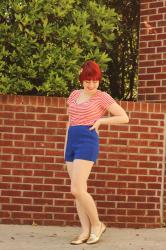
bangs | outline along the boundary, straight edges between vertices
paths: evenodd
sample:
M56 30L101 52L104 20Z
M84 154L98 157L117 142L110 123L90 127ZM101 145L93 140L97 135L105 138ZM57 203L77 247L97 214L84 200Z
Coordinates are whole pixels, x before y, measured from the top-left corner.
M92 61L89 61L85 63L82 68L82 71L79 76L79 79L81 83L86 80L87 80L101 81L102 77L102 74L98 64L96 62Z

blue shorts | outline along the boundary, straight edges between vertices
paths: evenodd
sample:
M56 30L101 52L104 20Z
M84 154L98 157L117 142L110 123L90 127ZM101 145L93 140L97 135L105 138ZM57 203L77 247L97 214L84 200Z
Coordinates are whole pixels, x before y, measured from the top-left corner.
M79 125L77 126L70 126L68 130L68 135L66 147L65 157L65 161L73 162L75 159L79 159L92 161L95 162L98 156L99 148L99 140L97 132L94 130L90 130L88 129L92 126L83 125Z

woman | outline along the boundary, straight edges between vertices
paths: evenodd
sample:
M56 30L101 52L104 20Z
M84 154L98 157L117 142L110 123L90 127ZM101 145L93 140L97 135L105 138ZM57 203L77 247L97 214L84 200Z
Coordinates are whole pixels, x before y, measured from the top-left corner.
M102 78L102 75L99 66L96 62L90 60L84 63L80 72L79 79L83 87L82 89L73 91L70 95L67 101L69 117L69 125L67 132L65 146L65 159L68 171L71 181L71 193L75 198L76 206L82 229L82 233L75 239L70 242L76 245L84 243L91 244L98 242L101 236L106 229L106 227L104 223L100 221L95 203L91 195L87 191L87 181L94 163L98 156L99 141L98 137L100 124L113 124L128 123L129 119L126 113L115 101L110 95L97 89ZM110 112L112 116L111 117L103 118L103 116L106 111Z

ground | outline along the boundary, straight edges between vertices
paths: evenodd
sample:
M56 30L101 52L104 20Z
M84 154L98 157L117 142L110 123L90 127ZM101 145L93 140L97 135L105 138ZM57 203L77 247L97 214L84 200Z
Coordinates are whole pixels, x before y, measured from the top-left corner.
M166 228L150 229L127 229L107 228L101 239L97 244L91 245L83 244L78 246L74 246L69 244L70 240L78 234L80 229L77 227L67 227L47 226L7 225L0 224L0 250L62 250L71 250L75 249L80 250L87 250L91 249L100 250L166 250Z

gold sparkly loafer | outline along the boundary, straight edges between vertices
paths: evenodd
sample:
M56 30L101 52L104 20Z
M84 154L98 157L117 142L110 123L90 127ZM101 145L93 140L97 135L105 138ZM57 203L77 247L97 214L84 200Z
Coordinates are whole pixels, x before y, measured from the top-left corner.
M70 242L70 244L75 245L77 245L85 243L89 238L89 236L87 237L81 237L79 236L77 237Z
M88 244L93 244L97 243L100 239L102 235L106 230L106 226L102 223L101 224L100 231L98 235L97 235L93 233L91 233L89 239L85 242Z

